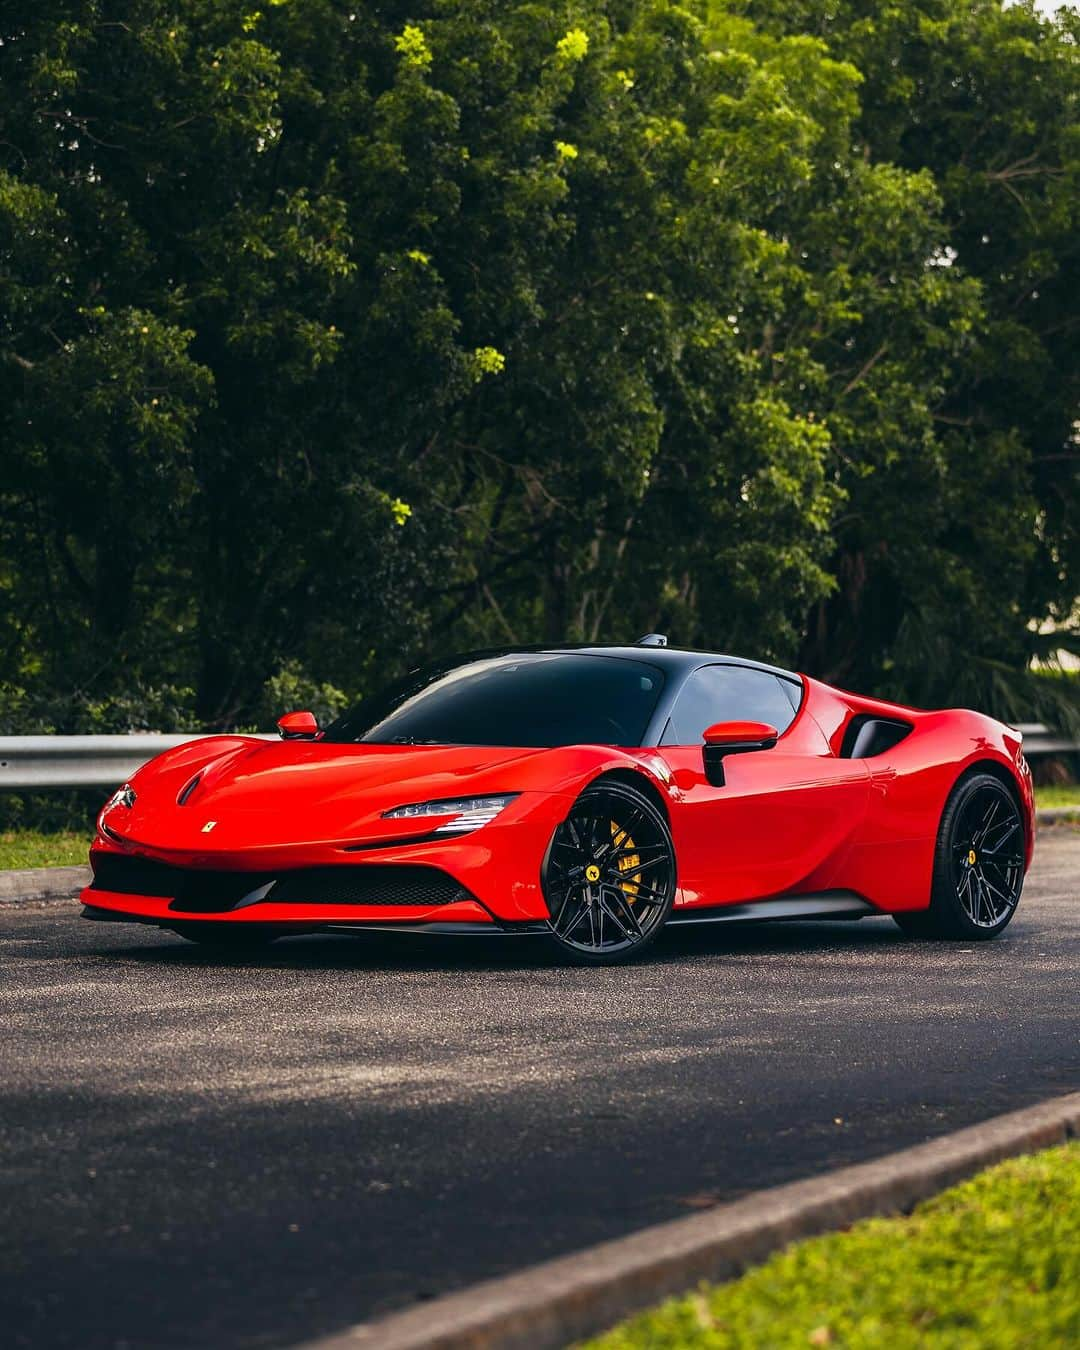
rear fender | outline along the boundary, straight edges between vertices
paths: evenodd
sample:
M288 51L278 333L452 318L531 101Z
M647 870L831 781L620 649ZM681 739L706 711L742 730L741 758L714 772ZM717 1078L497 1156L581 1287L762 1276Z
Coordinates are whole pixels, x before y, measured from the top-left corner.
M890 910L924 909L929 901L937 835L947 799L960 778L977 767L987 767L1007 779L1017 793L1025 826L1027 866L1031 862L1034 831L1034 810L1030 773L1023 758L1020 734L984 715L966 710L915 713L871 700L857 701L879 715L905 715L912 723L912 731L892 749L864 761L870 771L871 803L852 862L851 885L872 902Z

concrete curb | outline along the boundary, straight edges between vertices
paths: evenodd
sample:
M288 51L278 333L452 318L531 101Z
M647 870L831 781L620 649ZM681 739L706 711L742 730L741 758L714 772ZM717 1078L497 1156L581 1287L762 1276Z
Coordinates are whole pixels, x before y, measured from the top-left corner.
M45 901L58 901L73 900L81 889L89 884L91 875L89 865L62 867L0 870L0 908Z
M90 874L88 866L8 870L0 870L0 906L55 900L68 900L74 898L78 891L90 883ZM1080 824L1080 807L1041 808L1037 813L1037 824L1048 825L1058 822L1074 820Z
M706 1280L728 1280L790 1242L841 1228L866 1217L904 1212L918 1202L1000 1160L1080 1137L1080 1092L970 1127L873 1161L750 1195L707 1212L669 1222L501 1278L497 1278L307 1344L307 1350L356 1350L360 1347L400 1350L552 1350L611 1326L625 1317Z

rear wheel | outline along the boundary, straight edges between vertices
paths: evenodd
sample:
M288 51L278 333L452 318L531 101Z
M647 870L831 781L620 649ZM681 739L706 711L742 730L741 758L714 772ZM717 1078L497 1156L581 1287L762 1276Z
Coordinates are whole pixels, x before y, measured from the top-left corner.
M968 940L988 940L998 935L1009 923L1019 902L1024 879L1025 843L1023 822L1016 800L1005 784L992 775L975 773L958 783L947 801L939 830L934 866L931 904L927 910L893 916L897 924L911 936Z
M260 950L274 941L279 934L272 930L251 924L208 923L193 922L174 926L171 931L184 938L208 949L225 954L241 954Z
M600 783L584 791L553 835L543 869L542 884L550 915L551 935L559 950L582 964L612 964L634 958L653 941L670 912L676 889L676 862L670 830L663 812L643 793L622 782Z

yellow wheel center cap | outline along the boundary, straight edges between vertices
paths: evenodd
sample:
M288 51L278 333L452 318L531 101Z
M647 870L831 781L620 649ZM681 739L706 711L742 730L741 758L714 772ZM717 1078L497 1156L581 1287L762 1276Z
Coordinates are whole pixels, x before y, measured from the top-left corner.
M590 864L585 870L586 879L591 883L597 882L600 878L600 870L598 866L594 864Z
M968 861L969 865L974 866L977 861L977 856L975 850L971 849L968 855Z

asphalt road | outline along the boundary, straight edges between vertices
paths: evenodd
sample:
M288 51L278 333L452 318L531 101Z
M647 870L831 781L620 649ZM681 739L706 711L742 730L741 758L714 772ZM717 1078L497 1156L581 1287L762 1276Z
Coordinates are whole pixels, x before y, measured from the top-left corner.
M152 930L81 922L73 905L0 910L0 1343L42 1348L278 1346L757 1188L860 1160L1080 1086L1080 830L1045 831L1019 914L1002 940L979 946L906 942L888 920L674 931L644 965L590 971L555 965L529 940L303 938L279 944L258 960L216 963L179 939Z

